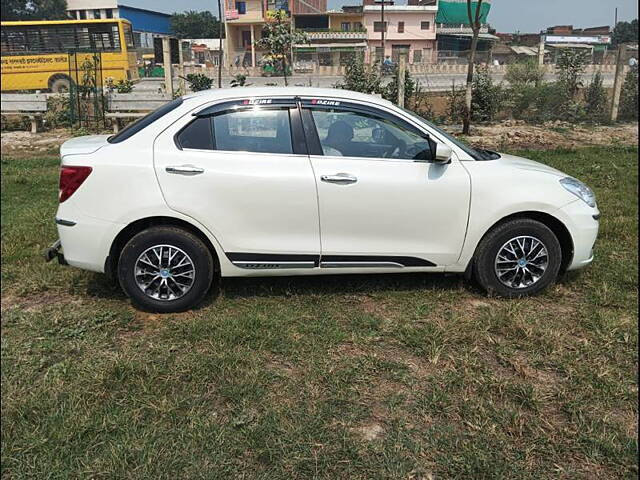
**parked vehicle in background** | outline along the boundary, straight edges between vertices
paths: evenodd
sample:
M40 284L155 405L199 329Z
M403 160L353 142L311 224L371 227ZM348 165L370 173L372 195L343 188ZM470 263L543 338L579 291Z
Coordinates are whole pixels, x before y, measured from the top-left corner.
M593 193L584 184L550 167L518 157L473 149L416 115L379 98L348 90L299 88L249 88L205 91L176 99L113 136L90 136L71 139L61 146L60 202L56 218L60 240L46 252L47 259L58 257L62 263L114 276L138 307L163 313L191 308L204 298L214 277L403 272L457 272L472 276L488 291L509 297L531 295L543 291L564 271L584 267L592 261L599 216Z
M70 62L69 53L87 54L101 53L102 84L106 84L109 77L115 82L122 80L135 80L139 79L136 54L134 50L133 36L130 22L124 19L92 19L87 20L33 21L14 21L1 23L0 42L2 91L47 90L54 92L68 91L73 79L82 78L82 73L78 72L82 62Z

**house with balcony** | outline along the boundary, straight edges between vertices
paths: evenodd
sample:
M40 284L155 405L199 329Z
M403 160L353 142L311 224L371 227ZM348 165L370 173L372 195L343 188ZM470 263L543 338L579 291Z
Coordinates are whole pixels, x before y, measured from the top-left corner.
M326 0L224 0L225 10L226 64L233 67L243 67L248 68L258 66L262 57L265 53L263 49L257 47L256 42L262 38L262 30L267 20L268 12L280 10L285 11L291 19L296 15L313 16L326 13Z
M425 0L412 2L406 5L395 5L391 0L384 0L384 4L370 0L364 0L363 12L368 46L365 62L383 61L388 55L395 62L399 61L400 56L404 55L408 63L413 65L435 63L437 58L436 21L436 16L438 9L438 2Z
M436 19L438 57L438 62L452 62L456 63L461 60L465 61L470 50L473 33L468 15L467 0L439 0L438 13ZM481 26L478 38L477 52L478 58L487 61L491 57L492 44L500 39L489 31L488 17L491 7L491 0L484 0L481 5L480 12L480 22ZM477 1L472 1L472 14L476 13Z
M362 6L354 6L350 7L344 7L340 10L332 10L314 14L293 14L294 28L307 33L309 44L294 45L294 71L303 72L317 71L318 67L332 67L345 66L359 56L363 59L366 49L367 35L363 25L363 15Z

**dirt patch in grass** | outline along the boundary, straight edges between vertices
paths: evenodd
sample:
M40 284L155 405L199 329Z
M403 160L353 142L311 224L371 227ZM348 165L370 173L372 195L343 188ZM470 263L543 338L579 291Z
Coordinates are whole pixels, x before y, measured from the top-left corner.
M29 312L33 312L54 304L73 304L78 305L83 303L82 299L76 298L68 294L56 292L44 292L36 295L22 296L17 296L10 293L2 296L1 307L2 312L9 309L19 309Z
M52 154L57 154L61 144L73 136L69 130L65 129L55 129L34 134L26 131L12 131L2 132L0 136L0 144L2 153L16 157L32 156L45 153Z
M476 147L495 150L512 149L548 149L550 144L557 148L579 148L587 146L604 146L637 145L638 141L638 124L636 123L607 126L603 125L597 126L574 124L563 122L551 122L541 125L530 125L522 121L510 120L501 123L490 125L477 125L472 128L471 135L464 138L467 142ZM454 134L460 134L458 130L452 127L446 129Z

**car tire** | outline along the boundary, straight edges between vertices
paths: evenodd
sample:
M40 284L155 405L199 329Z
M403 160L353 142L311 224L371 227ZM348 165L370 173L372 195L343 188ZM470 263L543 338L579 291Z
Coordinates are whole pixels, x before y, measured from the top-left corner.
M476 282L488 293L511 298L535 295L543 291L556 281L562 262L562 252L560 244L554 233L544 223L531 219L522 218L507 221L495 227L487 233L478 246L474 260L473 271Z
M170 313L184 311L198 305L205 297L211 286L214 274L214 263L211 253L205 244L195 235L178 227L152 227L137 234L128 241L121 252L118 263L118 277L120 285L136 307L146 311L161 313Z

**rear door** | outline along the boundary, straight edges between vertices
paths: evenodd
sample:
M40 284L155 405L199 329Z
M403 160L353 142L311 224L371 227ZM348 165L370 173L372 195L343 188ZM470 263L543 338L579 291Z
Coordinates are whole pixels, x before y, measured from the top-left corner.
M156 140L154 147L155 170L165 199L170 208L189 216L206 226L218 239L230 260L238 267L255 269L288 268L312 268L316 266L320 249L316 186L307 153L298 110L291 99L248 99L213 106L182 120L162 133Z
M322 253L320 266L331 268L359 268L442 267L456 262L460 254L466 233L470 194L470 179L466 170L455 156L448 165L432 164L429 143L424 132L387 110L338 100L305 99L303 103L303 119L318 189Z

